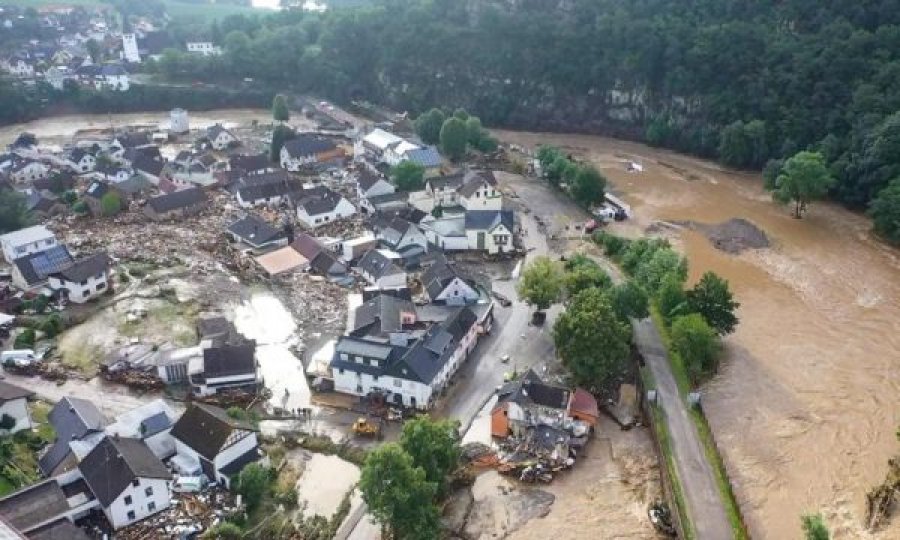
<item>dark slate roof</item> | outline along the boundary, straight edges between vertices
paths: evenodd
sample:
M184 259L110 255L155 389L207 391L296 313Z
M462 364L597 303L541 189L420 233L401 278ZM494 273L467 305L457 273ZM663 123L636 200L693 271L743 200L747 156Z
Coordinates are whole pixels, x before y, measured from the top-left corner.
M409 300L385 294L381 294L367 301L366 301L355 310L354 327L349 333L354 336L369 335L385 336L390 333L403 330L401 314L405 312L416 314L415 305Z
M228 226L228 231L250 245L259 246L278 240L284 237L284 231L276 229L263 219L253 214L248 215L234 222Z
M292 248L304 257L311 262L325 249L315 238L303 232L298 232L291 244Z
M477 315L468 307L464 307L459 309L442 322L440 326L451 335L455 341L459 342L469 331L478 319Z
M545 384L533 370L529 370L523 377L515 381L504 384L498 392L498 403L507 402L514 402L524 406L534 405L565 410L569 400L569 389Z
M391 365L386 374L396 377L430 384L452 354L453 348L448 346L453 339L447 333L435 325L429 330L427 334L406 351L399 360Z
M367 199L371 205L378 209L383 206L401 203L406 204L409 197L409 192L394 192L368 197Z
M284 143L284 147L290 156L296 158L310 156L334 150L336 146L332 141L312 135L304 134L300 134L296 138L289 140Z
M61 518L50 523L34 529L27 533L29 540L90 540L86 533L66 518Z
M357 182L359 186L363 191L367 191L377 183L383 180L388 181L381 175L373 172L367 167L363 167L357 176Z
M385 214L380 213L372 219L372 225L376 231L380 233L383 238L383 241L392 247L396 247L411 228L416 227L415 225L396 214L397 213Z
M108 270L111 261L105 252L99 252L89 256L75 261L72 265L58 272L54 273L54 277L58 277L65 281L79 283Z
M232 170L241 170L251 172L268 169L276 166L270 162L268 154L260 153L261 154L249 155L234 155L230 157L229 165Z
M171 475L167 468L152 452L141 439L107 436L79 463L78 467L85 481L102 506L107 507L137 478L171 479Z
M145 439L172 427L172 422L163 410L153 415L144 419L140 425L140 430L141 436Z
M150 136L145 132L128 132L117 135L115 138L123 148L132 148L149 144L150 142Z
M49 479L42 482L18 490L0 499L0 515L10 524L19 530L26 531L69 510L69 506L63 491L54 479Z
M215 139L222 133L227 133L233 137L235 136L220 124L216 124L207 128L207 137L211 140Z
M429 298L433 300L438 297L443 290L455 279L459 278L468 283L472 280L457 270L454 266L449 264L445 258L441 258L428 268L423 274L421 280L428 294Z
M506 210L497 211L487 210L475 210L471 211L467 211L465 215L465 228L468 230L482 230L491 231L502 223L509 231L513 231L514 225L514 215L512 211Z
M107 183L99 181L93 181L89 186L84 192L84 196L99 200L109 191L109 187Z
M65 171L58 171L51 175L40 179L36 179L33 183L34 189L43 190L49 190L56 187L57 180L54 179L54 176L58 177L63 190L68 190L73 188L75 184L75 178L73 173L67 170Z
M239 456L223 467L219 469L219 472L228 477L231 477L240 473L246 465L257 462L262 456L260 449L256 447Z
M108 176L116 176L123 171L128 172L128 169L121 166L114 164L110 163L108 164L101 164L95 168L95 172Z
M165 161L161 159L155 159L144 154L139 154L132 162L133 168L149 174L153 176L159 176L165 166Z
M428 147L411 150L406 153L407 160L427 168L434 168L442 165L442 159L439 152L435 146L428 146Z
M188 188L168 194L150 198L147 203L158 213L165 213L174 210L192 207L204 203L208 200L204 191L199 188Z
M74 163L78 163L81 159L87 155L92 155L83 148L77 147L69 151L68 155L68 159Z
M60 203L59 198L51 192L45 190L41 191L33 190L28 196L26 200L26 207L29 212L48 212L55 206Z
M255 357L256 345L253 341L237 345L225 345L220 347L208 348L204 350L204 375L207 379L211 377L224 377L247 374L256 372L256 361Z
M118 64L109 64L103 65L100 69L99 74L105 76L124 76L129 75L127 71L122 65Z
M475 193L479 189L485 185L492 186L496 186L496 180L491 172L469 171L464 178L464 184L457 190L462 196L469 197Z
M249 184L238 188L237 191L244 202L251 202L276 197L281 197L302 191L302 181L291 179L286 182L278 181L273 181L257 182L251 179ZM266 174L257 176L267 176L274 173L268 173Z
M341 276L347 274L347 267L338 260L337 256L326 249L322 249L310 262L310 268L319 274L325 276Z
M340 194L323 186L317 186L310 189L306 189L295 195L297 206L303 208L311 216L324 214L334 210L343 198Z
M152 144L147 144L134 147L127 148L123 157L129 161L134 161L143 156L157 160L162 160L162 155L159 146Z
M70 266L74 262L66 246L62 245L57 245L42 252L34 253L15 260L14 263L28 285L39 283L44 280L50 275Z
M106 426L106 420L97 408L89 401L71 397L65 397L56 404L51 410L48 417L48 421L56 433L56 441L39 460L39 465L44 474L50 474L63 460L69 452L68 443L73 440L79 440L91 433L100 431Z
M8 383L4 381L0 381L0 404L10 401L33 396L34 392L24 388Z
M134 175L126 180L121 182L117 182L113 187L115 190L125 194L132 195L150 190L154 185L146 178L140 175Z
M255 431L254 427L248 424L229 417L224 409L200 403L194 403L185 411L176 423L172 430L171 435L191 448L206 459L213 460L223 447L229 437L235 429Z
M437 190L446 188L457 189L463 184L464 178L464 173L457 173L457 174L433 177L426 179L426 183L430 186L431 190Z
M365 253L360 259L357 264L358 267L362 272L371 276L375 279L390 275L403 274L403 270L395 264L388 258L378 251L373 249Z

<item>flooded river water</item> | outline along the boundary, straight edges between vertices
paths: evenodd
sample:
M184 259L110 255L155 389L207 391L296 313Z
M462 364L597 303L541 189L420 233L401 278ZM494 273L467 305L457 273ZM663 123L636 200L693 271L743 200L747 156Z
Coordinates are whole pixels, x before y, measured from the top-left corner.
M616 229L635 235L657 220L689 220L713 224L737 217L747 219L766 232L773 246L732 256L717 250L699 233L683 232L672 240L689 258L692 281L708 269L727 277L741 304L739 328L727 341L727 358L719 375L705 388L704 406L724 457L753 539L799 538L800 513L822 511L836 538L900 538L900 517L887 529L871 536L863 530L865 492L885 477L887 459L900 449L895 434L900 421L900 263L897 252L871 238L869 220L831 204L817 203L803 220L792 219L787 210L772 203L758 176L725 171L713 164L641 145L595 137L500 132L501 139L529 146L541 143L557 144L596 163L636 213L636 219ZM629 159L644 165L644 173L627 173L622 163Z

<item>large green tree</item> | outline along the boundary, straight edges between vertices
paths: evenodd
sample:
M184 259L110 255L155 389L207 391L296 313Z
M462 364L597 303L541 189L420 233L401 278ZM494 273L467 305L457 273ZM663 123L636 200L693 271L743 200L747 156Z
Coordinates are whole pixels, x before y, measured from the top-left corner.
M623 322L627 322L632 318L641 319L646 318L649 314L649 300L645 291L632 280L629 280L616 286L609 290L608 295L612 308L617 315Z
M693 313L675 318L672 324L671 335L672 346L681 359L692 381L697 385L704 377L714 374L718 366L718 362L721 351L721 343L718 336L701 315Z
M875 232L890 243L896 245L900 245L900 176L889 183L887 187L880 191L869 207L869 214L873 220Z
M443 125L440 132L440 145L443 152L453 161L458 161L465 156L468 143L468 133L465 121L455 116L446 120Z
M270 148L270 160L275 163L279 163L281 158L281 150L285 142L296 137L296 132L288 126L284 125L278 125L274 127Z
M602 268L595 262L583 256L576 256L569 260L565 266L565 271L563 279L563 288L570 299L580 292L586 289L595 287L605 290L612 286L612 282L610 278Z
M552 304L558 301L562 290L562 278L563 274L558 264L547 257L542 256L534 259L522 272L517 288L518 295L529 304L539 311L546 310Z
M28 223L26 204L25 197L17 191L0 187L0 234L14 231L25 227Z
M269 490L271 481L269 470L265 467L257 463L252 463L245 466L238 475L237 488L237 492L243 496L244 501L251 510L257 507L265 494Z
M426 474L426 480L437 485L440 493L444 490L448 477L455 469L458 463L460 451L459 422L454 420L434 420L426 415L422 415L404 424L400 442L401 447L412 457L414 465L423 469Z
M794 203L793 216L800 219L811 201L823 198L834 183L834 178L827 167L821 154L815 152L803 151L798 153L786 161L781 172L777 178L773 193L773 198L783 204Z
M290 117L290 113L286 97L282 94L278 94L273 98L272 111L273 119L278 122L283 123L289 121Z
M392 533L394 538L405 540L429 540L439 537L440 528L439 513L434 501L438 489L436 484L428 481L424 469L415 465L412 457L397 443L388 443L370 452L362 468L359 486L362 496L374 518Z
M687 291L686 297L689 310L700 314L713 329L720 335L732 333L738 322L735 312L740 304L734 300L728 282L713 272L707 271L693 288Z
M603 201L605 192L606 180L604 176L593 166L586 165L577 168L571 181L569 187L570 193L575 201L586 208L589 208Z
M390 173L391 180L399 191L417 191L423 189L425 168L422 165L406 160L391 168Z
M440 143L440 135L441 129L446 119L445 114L439 109L433 108L417 117L414 124L417 135L421 138L424 143L431 145L435 145Z
M592 287L577 294L557 320L553 328L554 343L564 366L569 370L575 383L590 389L600 387L621 372L628 359L630 338L630 329L617 316L604 292Z

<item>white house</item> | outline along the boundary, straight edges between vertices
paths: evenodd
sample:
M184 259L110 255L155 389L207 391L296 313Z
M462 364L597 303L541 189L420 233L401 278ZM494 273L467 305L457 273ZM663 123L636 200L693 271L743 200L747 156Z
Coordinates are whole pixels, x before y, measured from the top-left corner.
M49 275L48 286L55 291L61 291L69 301L80 305L100 296L108 291L110 282L109 275L110 260L105 252L99 252L76 261L69 266Z
M354 153L357 158L367 157L381 162L385 153L391 145L395 145L403 141L402 138L379 128L372 131L359 140L354 148Z
M471 172L466 174L463 185L458 190L458 199L460 204L467 210L487 210L498 211L502 209L502 193L498 190L496 182L492 173Z
M465 228L470 250L485 251L490 254L504 253L514 250L513 236L514 232L514 216L512 211L499 211L478 210L474 211L467 211L465 217Z
M464 182L464 174L458 172L458 174L434 177L426 179L426 192L433 198L434 206L447 207L457 206L460 204L458 191Z
M188 52L205 56L216 56L222 54L222 49L211 42L207 41L188 41L186 44L186 48Z
M220 124L216 124L207 128L207 136L213 149L220 151L224 150L234 143L238 142L237 137Z
M67 164L77 173L86 173L94 170L96 163L96 157L82 148L76 147L69 152L67 156Z
M34 395L34 392L0 380L0 434L8 434L15 433L24 429L29 429L33 426L27 406L27 402L28 398Z
M405 140L401 140L388 146L383 153L382 160L387 164L391 166L395 166L402 162L407 160L407 153L421 148L417 145Z
M39 161L28 159L17 159L10 170L9 175L12 180L17 183L30 183L48 176L50 169L47 165Z
M280 152L279 161L282 167L286 170L296 172L307 166L336 160L344 157L344 151L331 140L308 134L301 134L296 137L285 142Z
M426 236L428 242L439 247L442 251L464 251L469 249L469 240L466 233L465 218L463 215L433 220L423 220L421 226Z
M210 480L229 487L231 478L239 474L244 466L260 459L257 429L247 423L230 417L223 409L195 402L185 411L172 429L172 434L176 444L176 455L172 461L173 466L183 474L203 474Z
M359 259L356 269L363 278L371 285L383 289L392 289L407 287L407 275L405 271L394 263L391 259L386 256L379 250L370 250Z
M106 435L114 436L141 439L158 459L166 459L174 455L176 450L175 441L171 434L171 430L177 418L172 409L161 398L153 401L119 415L114 423L107 426L105 430Z
M360 200L396 192L394 185L381 175L372 172L367 168L365 168L357 174L357 194Z
M133 33L126 33L122 35L123 47L122 57L125 61L131 63L140 63L141 59L136 35Z
M378 215L372 221L372 226L375 232L376 237L390 249L398 252L410 246L418 246L427 251L428 243L426 235L418 226L396 215Z
M9 233L0 236L0 247L2 247L3 255L7 262L11 263L17 259L31 254L44 251L57 245L57 240L54 234L42 224L30 227Z
M461 305L478 302L480 296L474 281L460 272L442 257L423 273L421 280L429 299L433 303L449 305Z
M322 186L303 190L296 198L297 215L298 221L306 227L312 229L352 216L356 213L356 208L348 200L338 193Z
M28 60L21 57L13 57L4 62L4 66L5 70L15 77L26 78L30 78L34 76L34 65Z
M106 436L84 458L78 465L78 469L87 485L98 501L106 517L114 529L119 529L144 519L169 507L171 503L169 485L171 474L164 464L156 457L141 439L113 436Z
M128 91L130 88L130 80L129 75L123 66L116 64L108 64L101 67L95 79L95 86L98 90L107 89L118 91Z

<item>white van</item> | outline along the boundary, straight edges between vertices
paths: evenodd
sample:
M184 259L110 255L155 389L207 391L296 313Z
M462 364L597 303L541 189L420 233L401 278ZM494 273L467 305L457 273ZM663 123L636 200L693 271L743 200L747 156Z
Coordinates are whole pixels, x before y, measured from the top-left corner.
M22 349L18 350L11 350L0 353L0 364L5 365L13 365L21 367L29 365L35 361L36 359L34 351L30 349Z

